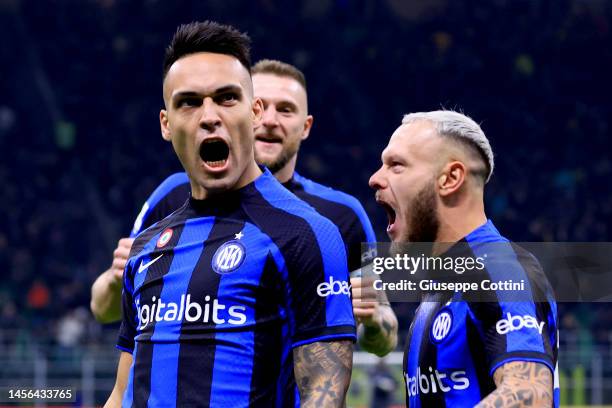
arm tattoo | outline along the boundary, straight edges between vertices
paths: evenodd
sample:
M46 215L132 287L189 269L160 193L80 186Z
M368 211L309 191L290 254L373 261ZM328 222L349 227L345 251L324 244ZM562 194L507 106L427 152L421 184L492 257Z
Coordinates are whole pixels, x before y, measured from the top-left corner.
M494 372L494 379L497 389L489 395L475 407L480 408L504 408L509 407L513 408L532 407L552 407L553 401L553 385L552 374L549 368L543 364L532 362L517 362L506 363Z
M366 351L375 354L380 357L383 357L395 348L397 344L397 330L398 324L397 319L390 306L378 304L378 309L381 319L381 324L374 326L366 326L362 324L358 328L358 337L359 345Z
M351 341L316 342L295 348L293 352L295 377L299 390L302 407L344 407L346 393L350 382L352 366L353 345Z

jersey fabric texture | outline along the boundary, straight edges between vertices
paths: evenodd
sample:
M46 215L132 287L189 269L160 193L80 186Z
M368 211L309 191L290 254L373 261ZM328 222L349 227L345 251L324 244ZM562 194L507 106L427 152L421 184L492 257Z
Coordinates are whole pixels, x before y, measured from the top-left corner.
M461 292L425 292L410 328L405 350L403 371L406 387L407 404L410 408L421 407L472 407L496 389L493 379L493 372L503 364L513 361L537 362L546 365L553 374L555 407L559 406L558 378L557 371L558 331L557 307L548 282L539 264L532 255L503 238L490 220L460 241L473 258L484 256L484 266L483 275L492 281L503 281L510 277L516 281L525 280L531 302L525 298L512 301L498 292L492 292L477 301L469 295ZM503 262L493 261L483 253L493 247L499 260L503 258Z
M339 229L343 239L348 256L349 271L357 270L369 260L361 258L362 251L361 244L366 242L371 243L377 242L371 223L364 209L357 199L350 195L320 184L306 178L295 172L293 178L283 185L301 199L308 203L320 214L332 221ZM189 180L185 172L173 174L162 183L145 202L140 213L135 222L131 235L133 237L154 223L164 218L182 205L189 196L190 189Z
M267 170L251 184L213 199L201 200L189 199L173 214L141 233L135 240L124 275L123 316L117 347L132 354L133 361L122 405L161 407L182 406L241 407L299 406L299 397L293 373L292 348L322 340L355 340L355 326L351 303L345 250L337 227L287 190Z

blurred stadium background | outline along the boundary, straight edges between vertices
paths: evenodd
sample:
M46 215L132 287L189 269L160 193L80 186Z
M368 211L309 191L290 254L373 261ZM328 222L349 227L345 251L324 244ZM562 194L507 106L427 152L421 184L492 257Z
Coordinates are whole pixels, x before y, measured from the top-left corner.
M194 20L213 19L235 25L253 36L253 59L276 58L295 64L306 72L311 113L316 117L313 132L303 147L297 170L308 176L359 197L372 219L380 241L385 239L386 220L366 184L370 174L379 166L379 154L405 112L450 108L460 109L482 123L497 155L496 173L487 190L487 212L503 233L515 241L609 241L612 230L612 163L610 155L612 44L612 2L604 0L418 0L318 0L291 2L268 0L232 1L92 0L40 1L0 0L0 152L0 385L58 386L71 385L78 389L77 403L87 406L103 403L113 385L117 352L114 348L116 326L103 327L94 322L88 308L90 283L109 266L116 241L127 233L145 198L167 175L181 168L170 147L159 136L158 113L161 106L161 65L163 49L178 24ZM612 309L607 304L560 304L562 399L565 405L612 405ZM368 355L359 354L351 392L350 406L370 406L374 383L391 403L402 404L401 354L396 353L382 365ZM397 304L402 333L407 330L414 305ZM398 384L389 380L388 369Z

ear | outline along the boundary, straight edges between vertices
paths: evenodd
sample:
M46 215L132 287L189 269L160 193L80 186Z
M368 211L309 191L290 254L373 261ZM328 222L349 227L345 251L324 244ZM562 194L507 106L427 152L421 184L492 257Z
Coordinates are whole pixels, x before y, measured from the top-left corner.
M439 190L439 194L444 197L449 196L458 191L465 182L466 176L466 167L461 161L454 161L445 165L437 180L437 186Z
M308 115L304 123L304 126L302 135L301 140L304 140L308 138L311 129L313 124L313 120L314 120L312 115Z
M263 118L264 107L261 98L255 98L253 99L252 108L252 114L253 128L259 127Z
M166 110L162 109L160 112L160 124L162 136L163 139L167 141L171 141L172 137L169 123L168 119L168 115Z

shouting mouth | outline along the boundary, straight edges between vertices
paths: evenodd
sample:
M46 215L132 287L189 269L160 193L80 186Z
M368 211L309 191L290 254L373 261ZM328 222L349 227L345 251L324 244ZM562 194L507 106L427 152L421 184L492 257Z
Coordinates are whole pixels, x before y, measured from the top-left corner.
M229 147L225 141L219 138L212 138L204 140L201 144L199 151L200 156L207 168L214 170L223 170L227 165L229 157Z
M394 229L396 220L396 212L394 208L388 203L379 199L378 198L377 203L381 206L382 206L385 211L387 215L388 220L387 233L390 235Z

